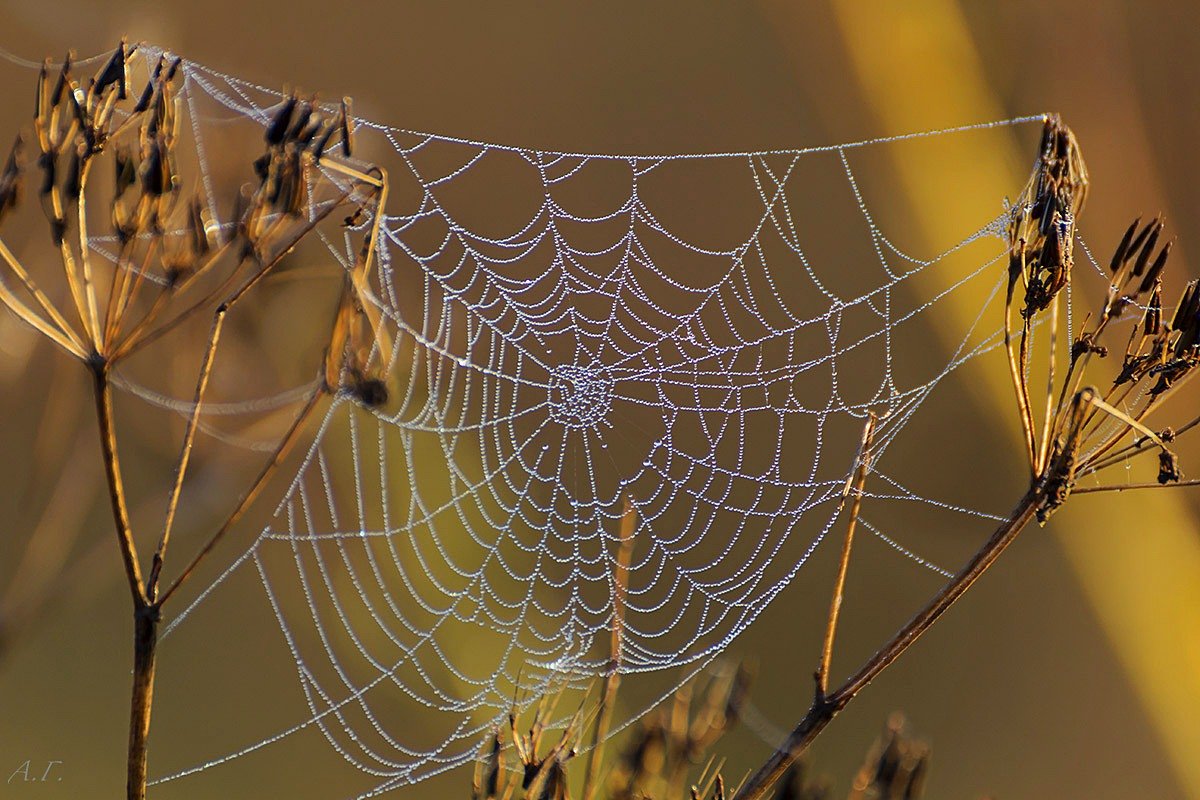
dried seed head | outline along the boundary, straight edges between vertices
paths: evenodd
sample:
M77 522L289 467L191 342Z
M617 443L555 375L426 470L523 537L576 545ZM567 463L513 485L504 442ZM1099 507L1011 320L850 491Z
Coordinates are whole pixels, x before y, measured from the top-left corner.
M69 204L78 201L82 190L82 180L83 154L77 149L71 153L68 163L68 170L63 185L63 192Z
M2 172L0 172L0 220L19 203L21 186L21 165L19 157L23 144L22 136L18 135L15 140Z
M1113 274L1116 274L1124 263L1126 256L1131 250L1130 245L1140 223L1140 216L1131 223L1114 252L1110 265L1110 269Z
M58 106L62 101L64 92L70 83L70 73L73 57L73 51L68 51L50 96L50 107Z
M136 104L133 109L134 114L141 113L149 109L152 102L161 78L165 62L165 55L160 55L152 74Z
M1182 476L1178 462L1178 456L1174 453L1164 448L1160 451L1159 458L1159 471L1157 480L1159 484L1176 483L1180 481Z
M388 402L389 394L386 383L377 378L366 376L360 373L356 373L351 376L349 388L352 395L367 408L378 408L384 406Z
M285 141L286 133L289 129L298 101L297 97L293 93L286 100L266 130L265 139L268 145L279 146Z
M1024 278L1025 302L1022 314L1026 319L1046 308L1070 282L1075 234L1075 221L1082 207L1087 189L1087 172L1074 135L1057 116L1046 117L1039 157L1034 172L1013 209L1008 231L1010 247L1010 284L1015 286L1018 278Z
M340 110L341 146L343 154L346 158L352 157L353 120L351 114L351 109L352 99L347 96L342 98Z
M1145 268L1161 234L1165 224L1163 220L1159 218L1139 252L1136 260L1132 269L1133 276L1139 276L1143 275Z
M101 94L110 86L116 85L117 91L117 97L123 100L127 98L128 82L128 60L127 43L123 38L119 45L110 58L97 74L95 78L94 91Z
M1138 288L1138 294L1144 294L1155 286L1165 266L1175 240L1172 240L1163 247L1154 261L1146 272L1142 282Z

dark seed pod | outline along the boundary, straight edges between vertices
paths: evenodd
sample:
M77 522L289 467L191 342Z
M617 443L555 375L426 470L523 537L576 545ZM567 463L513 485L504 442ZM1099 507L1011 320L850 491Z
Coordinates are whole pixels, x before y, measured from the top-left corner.
M118 198L137 180L137 168L131 150L127 147L119 147L114 154L114 167L115 171L114 182L115 193Z
M51 93L50 102L51 107L57 106L61 103L64 92L70 81L70 71L72 63L73 54L68 52L53 89Z
M352 148L353 124L351 114L351 98L347 96L342 98L340 112L341 146L344 156L348 158L352 157Z
M1198 304L1200 306L1200 281L1194 280L1188 283L1181 297L1171 324L1172 331L1181 331L1188 327L1195 318Z
M58 216L50 219L51 236L55 247L61 247L65 238L67 224L65 218Z
M365 406L369 408L378 408L384 406L388 402L389 394L386 384L378 378L369 378L360 375L355 377L353 385L350 387L353 395Z
M271 158L270 154L266 153L253 162L253 168L261 183L266 181L270 172Z
M300 135L308 125L313 113L313 105L311 101L305 101L299 104L299 112L295 114L284 138L287 141L293 141L298 139Z
M192 251L196 256L203 257L209 252L211 247L203 216L203 208L200 196L193 197L189 210L188 225Z
M71 153L66 176L63 185L63 192L68 202L74 202L78 200L82 191L82 160L81 153L77 150Z
M1141 230L1130 244L1124 255L1124 260L1127 261L1132 257L1135 252L1138 252L1151 232L1158 225L1158 217L1152 220Z
M156 87L161 76L165 61L164 56L160 56L150 79L147 83L138 101L133 110L133 113L140 113L145 111L149 108L154 95Z
M0 220L4 217L7 212L16 206L20 198L21 180L21 168L19 156L23 143L22 138L19 134L15 140L3 170L0 174Z
M149 195L159 197L174 189L174 182L167 148L161 137L157 137L151 144L146 158L141 167L142 191Z
M1154 227L1141 249L1135 262L1132 272L1134 276L1142 276L1152 253L1157 244L1158 239L1164 227L1164 223L1160 219Z
M103 93L109 86L116 85L118 98L123 100L127 97L128 79L127 48L126 42L122 41L105 66L98 72L95 78L94 91L98 94Z
M1170 241L1164 246L1153 263L1147 271L1138 290L1139 293L1144 293L1150 290L1155 284L1164 268L1174 242Z
M319 164L322 157L333 135L339 126L333 121L326 119L322 124L321 130L312 151L314 156L314 160Z
M43 181L40 190L41 195L48 195L54 188L57 183L57 157L55 152L51 151L42 154L38 159L38 166L43 170Z
M268 127L265 136L266 142L272 146L278 146L283 143L290 126L298 101L295 95L291 95L285 102Z
M1159 465L1158 484L1177 483L1182 477L1179 467L1177 454L1163 448L1159 455Z
M1130 251L1131 242L1136 231L1140 223L1140 217L1133 221L1126 231L1114 253L1110 265L1110 270L1114 274L1120 269Z
M1155 286L1154 290L1149 303L1143 316L1143 334L1146 336L1156 336L1161 332L1162 324L1162 315L1161 284Z

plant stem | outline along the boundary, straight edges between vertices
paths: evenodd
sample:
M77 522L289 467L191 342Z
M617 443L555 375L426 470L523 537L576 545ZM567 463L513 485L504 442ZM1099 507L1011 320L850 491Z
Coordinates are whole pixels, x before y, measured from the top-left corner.
M872 412L864 429L854 469L843 493L842 505L852 493L853 499L829 613L820 661L815 675L817 700L824 698L828 690L828 678L832 661L834 642L843 596L855 531L860 513L864 486L871 462L871 450L876 422L876 416Z
M127 800L145 800L146 794L148 759L148 743L155 674L159 611L156 605L141 605L135 610L134 653L133 680L127 766Z
M127 800L145 800L147 776L147 748L154 683L159 606L148 598L141 574L138 555L131 531L118 453L107 361L97 353L88 361L93 373L96 405L102 452L118 543L131 593L134 613L134 658L130 724L127 763Z
M123 563L135 607L147 604L136 548L132 536L118 454L113 415L111 388L108 378L108 363L101 355L94 355L89 362L94 378L95 399L101 446L114 522Z
M814 701L808 712L770 758L749 778L736 795L734 800L759 800L781 777L836 715L867 685L898 658L952 605L957 601L992 564L1034 517L1045 492L1046 481L1042 480L1033 486L964 567L916 615L834 692Z

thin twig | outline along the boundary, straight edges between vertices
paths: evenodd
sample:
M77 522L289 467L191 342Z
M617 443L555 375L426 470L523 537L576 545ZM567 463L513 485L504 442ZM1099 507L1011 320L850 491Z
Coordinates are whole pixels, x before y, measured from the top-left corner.
M581 800L592 800L599 784L599 774L620 680L620 665L624 620L624 599L628 581L628 571L636 525L636 509L627 496L620 531L620 539L613 576L613 600L614 606L612 632L610 647L610 662L603 692L600 697L593 734L592 748L589 754Z
M898 658L948 609L979 579L1035 516L1038 505L1043 501L1045 482L1038 482L1021 500L972 558L938 594L881 648L835 691L819 702L814 702L806 714L776 751L747 781L735 796L735 800L760 800L806 750L817 736L850 701L877 676Z
M174 471L174 478L168 501L163 530L153 558L147 591L152 601L156 597L159 578L169 541L198 426L215 355L228 308L223 305L214 317L212 328L197 380L192 410L187 422L185 433Z
M317 406L321 398L327 394L328 390L323 381L319 382L281 440L280 444L260 472L254 482L222 524L197 553L181 573L156 602L161 607L187 580L199 564L220 541L244 513L257 497L275 471L294 445L303 426Z
M1036 461L1038 474L1044 471L1049 455L1050 444L1056 416L1054 410L1056 359L1056 353L1059 324L1059 311L1061 299L1061 294L1056 294L1051 304L1051 312L1049 326L1049 343L1045 413L1042 434Z
M1026 447L1026 453L1032 475L1037 475L1034 436L1031 413L1028 406L1028 401L1023 389L1023 374L1017 360L1012 343L1012 304L1017 277L1017 273L1010 269L1004 313L1004 341L1010 375L1018 406L1018 415L1021 421ZM1024 255L1022 251L1021 275L1024 271Z
M842 505L851 494L853 499L830 608L820 660L815 676L817 702L823 700L827 694L829 673L832 659L835 635L844 594L844 589L854 536L858 522L866 477L870 469L871 453L876 422L876 414L870 413L864 428L857 458L857 466L848 479L843 493Z
M1072 488L1072 494L1079 494L1103 492L1118 492L1137 489L1163 489L1194 486L1200 485L1200 479L1192 479L1175 482L1165 483L1150 482L1083 487Z
M113 415L111 385L108 379L107 365L100 360L92 365L94 379L95 399L101 446L118 544L131 594L135 605L146 603L147 598L143 584L136 547L131 531L117 447Z

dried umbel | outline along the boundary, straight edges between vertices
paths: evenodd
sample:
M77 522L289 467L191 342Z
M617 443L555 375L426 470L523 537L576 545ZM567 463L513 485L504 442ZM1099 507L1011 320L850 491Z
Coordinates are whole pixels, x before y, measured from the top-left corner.
M1056 114L1046 119L1037 163L1029 182L1014 207L1009 226L1010 251L1009 260L1009 289L1010 295L1017 281L1021 281L1025 291L1025 305L1021 312L1024 319L1046 308L1070 282L1076 221L1086 198L1088 182L1087 171L1075 136Z
M1160 244L1165 224L1159 217L1144 225L1136 219L1119 239L1110 262L1111 282L1097 312L1087 314L1069 350L1069 364L1060 384L1055 369L1063 289L1070 285L1076 222L1087 192L1087 172L1073 134L1056 116L1046 118L1038 163L1021 199L1014 207L1009 226L1009 279L1005 318L1005 340L1032 476L1043 491L1037 512L1043 522L1069 497L1080 475L1095 473L1152 447L1160 451L1159 483L1177 483L1182 476L1176 455L1167 448L1167 440L1147 427L1148 419L1166 396L1193 372L1200 357L1200 294L1194 281L1184 290L1167 323L1164 313L1162 278L1173 243ZM1044 417L1037 424L1030 381L1030 335L1035 325L1043 325L1048 333L1047 375ZM1107 391L1087 386L1088 365L1118 349L1108 342L1115 334L1124 344L1121 368ZM1012 341L1012 309L1016 286L1024 286L1019 344Z
M1173 242L1159 245L1164 226L1161 217L1144 224L1135 219L1116 245L1110 262L1111 282L1098 312L1086 316L1070 351L1070 365L1059 392L1057 405L1047 405L1048 416L1042 446L1049 444L1048 456L1042 467L1051 490L1038 513L1042 521L1058 508L1075 487L1078 476L1094 474L1153 448L1159 452L1157 484L1178 484L1183 476L1177 456L1167 445L1195 425L1195 419L1177 428L1150 429L1150 420L1166 398L1193 374L1200 359L1200 293L1194 280L1185 286L1173 308L1164 305L1162 280ZM1107 337L1125 341L1120 365L1107 390L1084 386L1092 359L1104 359L1117 348L1101 343ZM1107 487L1097 486L1085 491L1101 491Z
M130 87L130 64L138 49L122 44L94 76L80 80L69 56L56 72L44 65L38 77L33 120L34 163L40 174L38 196L68 293L68 309L59 308L40 284L43 278L2 247L0 255L27 296L0 289L0 301L77 359L109 366L161 337L199 310L235 303L323 220L343 207L346 215L380 207L387 194L382 170L359 171L347 163L326 157L334 148L342 158L352 151L347 101L330 114L312 101L290 96L266 130L264 154L253 164L253 181L235 198L233 218L226 223L214 218L215 198L185 194L182 187L196 182L179 175L179 84L182 60L158 56L136 101ZM355 267L348 271L323 377L329 389L349 388L366 403L385 402L386 390L377 374L388 353L378 353L380 320L361 300L373 267L375 227L366 235ZM23 140L18 137L0 175L0 220L15 208L20 200ZM110 179L103 197L108 206L99 226L89 213L88 202L94 172L107 159ZM114 263L97 256L91 242L107 228L117 235L118 251Z
M70 56L56 71L44 63L37 80L31 138L18 137L0 172L0 223L19 212L23 174L32 163L40 178L36 195L48 228L50 253L17 256L0 240L0 261L8 274L0 284L0 301L27 324L86 367L93 377L102 451L118 543L133 602L135 628L134 673L128 767L128 797L143 799L158 623L162 607L250 505L293 443L321 397L344 391L370 407L388 401L383 376L391 352L377 309L367 301L387 184L383 170L351 163L352 128L347 100L332 110L292 94L266 129L264 154L246 168L248 183L235 195L229 220L217 219L218 199L204 193L186 194L183 187L205 183L181 166L179 86L186 68L181 59L156 56L139 93L131 85L131 63L144 55L123 42L93 76L79 76ZM172 529L223 326L232 310L326 220L371 218L354 264L345 271L323 363L314 376L311 394L253 484L200 550L165 589L159 587ZM186 320L209 313L213 322L199 361L196 386L160 536L148 565L143 562L129 518L114 420L110 374L115 365L179 329ZM115 242L115 255L103 253L95 244L102 235Z

